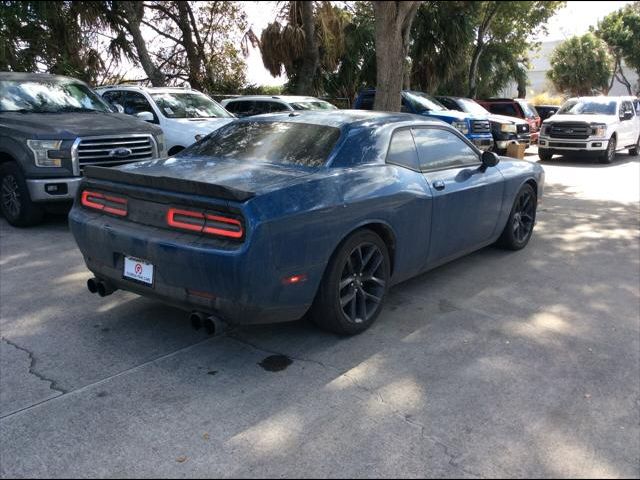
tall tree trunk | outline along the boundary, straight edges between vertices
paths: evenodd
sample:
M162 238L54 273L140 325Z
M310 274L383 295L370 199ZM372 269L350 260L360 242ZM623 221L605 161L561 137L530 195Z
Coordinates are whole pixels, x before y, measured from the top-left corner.
M519 76L517 80L517 84L518 98L524 99L526 97L526 93L527 79L525 76Z
M377 1L373 3L375 19L375 37L377 70L375 103L374 108L380 111L401 111L401 92L405 75L405 60L407 55L411 25L421 1Z
M478 28L476 43L472 56L469 72L469 90L468 97L476 99L478 86L477 81L479 62L485 46L485 35L489 30L492 22L498 10L500 2L483 2L486 9L481 23Z
M140 25L143 15L143 6L142 2L128 1L122 1L121 6L126 18L124 22L124 26L131 35L134 43L139 61L149 80L154 87L166 86L166 77L162 71L158 69L153 62L147 49L145 40L142 36L140 29Z
M203 90L203 84L201 79L202 69L201 60L197 49L193 39L193 34L190 22L189 13L189 8L185 1L177 1L178 15L178 26L183 36L182 40L185 50L189 67L189 81L192 87L199 90Z
M313 10L313 1L301 1L301 17L303 30L305 34L305 40L303 57L297 82L294 89L295 93L300 95L304 94L309 95L313 95L313 84L319 64L319 53L315 31L315 22Z

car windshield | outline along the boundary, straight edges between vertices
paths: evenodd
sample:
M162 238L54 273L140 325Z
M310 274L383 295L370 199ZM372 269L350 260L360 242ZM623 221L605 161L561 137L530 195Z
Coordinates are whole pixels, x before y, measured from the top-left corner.
M308 101L294 102L290 103L291 107L295 110L334 110L338 108L331 103L321 100L314 100L312 101Z
M221 158L252 162L260 162L311 167L318 167L324 164L340 136L340 129L333 127L300 123L244 121L238 121L221 128L201 141L182 152L180 156L199 156Z
M431 111L443 111L448 110L445 106L440 103L433 97L428 95L421 92L405 92L405 97L408 101L412 103L413 107L416 112Z
M473 100L469 99L460 99L459 101L463 108L464 112L469 113L474 115L485 116L490 114L490 112Z
M28 81L0 80L0 112L43 113L92 112L111 112L110 107L96 94L84 84L78 82L53 80Z
M584 100L572 100L565 103L556 114L571 115L616 115L616 102L614 101L603 99L586 99Z
M522 109L524 113L526 118L532 118L539 117L539 115L534 106L531 104L521 100L516 100Z
M164 93L152 93L151 96L164 116L168 118L228 118L233 116L223 108L223 107L202 93L196 92L168 92Z

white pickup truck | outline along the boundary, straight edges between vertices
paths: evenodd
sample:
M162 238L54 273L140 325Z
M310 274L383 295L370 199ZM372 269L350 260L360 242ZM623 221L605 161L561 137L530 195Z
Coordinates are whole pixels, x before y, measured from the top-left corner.
M635 97L602 97L583 97L569 99L557 113L544 121L541 128L538 152L541 160L550 160L554 154L584 153L596 155L601 163L610 163L614 160L616 152L627 149L631 155L638 155L640 148L640 100Z
M189 88L158 88L133 85L116 85L100 87L96 89L102 98L120 111L159 126L163 131L168 155L172 156L213 131L232 121L235 117L227 111L219 104L205 94Z

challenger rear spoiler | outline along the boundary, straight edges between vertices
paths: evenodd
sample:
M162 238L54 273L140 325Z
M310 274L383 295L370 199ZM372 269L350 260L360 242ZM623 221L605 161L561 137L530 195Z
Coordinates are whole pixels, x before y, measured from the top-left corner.
M254 192L242 190L227 186L170 177L149 175L145 175L128 171L104 167L94 166L87 166L84 170L85 177L92 179L102 180L130 185L154 188L166 191L207 196L241 202L247 201L255 196Z

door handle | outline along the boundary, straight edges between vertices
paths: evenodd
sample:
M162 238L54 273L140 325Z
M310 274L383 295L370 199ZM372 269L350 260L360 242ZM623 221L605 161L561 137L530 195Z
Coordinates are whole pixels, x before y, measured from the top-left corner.
M440 180L437 180L433 182L433 186L436 190L440 191L445 189L445 185L444 181Z

